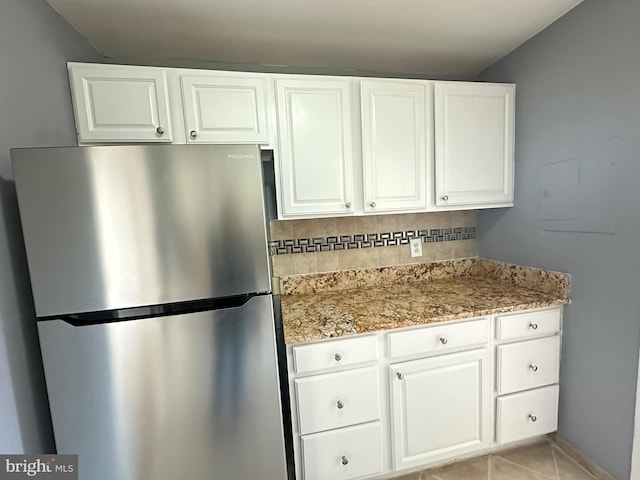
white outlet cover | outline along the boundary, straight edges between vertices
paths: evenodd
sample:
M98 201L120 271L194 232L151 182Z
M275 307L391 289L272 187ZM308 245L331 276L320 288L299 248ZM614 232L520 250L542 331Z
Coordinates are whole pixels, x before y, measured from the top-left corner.
M423 255L422 248L422 239L420 238L414 238L410 240L411 256L412 257L419 257Z

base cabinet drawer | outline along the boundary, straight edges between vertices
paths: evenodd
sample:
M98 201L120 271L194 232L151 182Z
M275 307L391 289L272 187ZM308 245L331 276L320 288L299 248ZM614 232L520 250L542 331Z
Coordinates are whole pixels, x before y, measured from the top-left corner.
M298 379L295 382L299 413L299 430L302 435L376 420L380 419L380 403L379 374L376 366L359 369Z
M393 359L421 354L442 354L456 349L467 348L483 345L489 343L489 321L485 318L478 320L454 324L433 325L428 327L388 334L389 356Z
M360 425L327 432L302 436L302 449L304 480L332 480L353 479L378 474L383 471L383 433L380 421L370 424Z
M518 393L498 398L497 403L497 444L503 444L556 431L557 427L558 405L559 385L554 385L526 392Z
M560 331L560 324L561 312L558 308L551 310L547 310L506 315L501 315L497 317L497 323L496 336L498 340L507 340L537 336L554 333Z
M376 336L366 336L362 337L349 338L314 344L293 347L293 355L296 374L309 373L331 368L351 368L355 365L366 362L372 362L378 360L378 342Z
M559 379L560 344L560 336L551 337L503 345L497 347L498 367L498 394L501 395L557 383Z

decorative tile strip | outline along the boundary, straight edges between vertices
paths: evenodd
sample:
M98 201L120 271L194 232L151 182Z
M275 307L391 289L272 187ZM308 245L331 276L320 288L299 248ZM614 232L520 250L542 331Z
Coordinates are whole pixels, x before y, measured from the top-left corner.
M442 242L460 240L475 239L475 227L454 227L456 228L397 231L392 232L361 234L279 240L274 240L269 243L271 255L276 255L357 249L407 245L412 238L421 238L423 243Z

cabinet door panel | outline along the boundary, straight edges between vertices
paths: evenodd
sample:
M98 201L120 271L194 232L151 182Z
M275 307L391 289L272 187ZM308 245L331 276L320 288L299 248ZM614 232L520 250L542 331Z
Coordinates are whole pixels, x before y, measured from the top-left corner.
M404 468L436 461L488 446L490 436L489 418L490 410L489 350L483 349L397 364L390 366L392 402L392 426L395 468Z
M324 214L352 214L353 194L353 181L350 82L341 80L278 80L276 84L281 165L281 192L283 216Z
M95 66L81 66L71 64L69 68L79 142L83 143L132 142L172 142L172 137L168 106L168 98L165 71L155 68L99 65Z
M427 112L431 105L430 98L430 84L426 82L385 81L363 80L361 84L362 127L364 184L364 208L366 212L422 210L426 209L427 181L427 161L430 156L427 152L427 137L431 138Z
M437 82L435 86L436 197L436 205L441 206L496 204L513 204L514 100L514 85L455 82Z
M183 76L181 80L186 124L186 135L188 143L269 143L269 136L267 121L267 96L268 80L260 78L247 78L239 76Z

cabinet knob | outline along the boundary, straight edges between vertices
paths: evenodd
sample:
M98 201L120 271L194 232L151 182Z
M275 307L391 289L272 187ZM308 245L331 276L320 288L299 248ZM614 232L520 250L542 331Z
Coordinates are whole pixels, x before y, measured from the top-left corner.
M338 400L336 404L338 409L343 409L344 405L344 403L340 400Z
M352 205L351 202L346 202L345 205L346 208L349 209L350 209Z
M536 364L532 364L528 367L532 370L530 371L537 372L538 370L538 366Z
M400 373L402 372L397 372L397 374L396 375L399 380L402 380L404 378L404 374Z
M535 423L537 421L537 417L535 415L529 414L528 417L531 422Z
M377 202L374 201L370 202L370 206L371 208L375 208L376 207L376 203Z
M444 194L446 195L442 195L441 198L441 200L446 201L448 201L449 198L448 195Z
M342 456L341 459L342 466L343 465L347 465L349 462L348 458L346 456Z
M538 329L538 324L536 323L530 323L529 326L531 329L536 330Z
M439 340L442 345L446 345L448 342L447 338L443 337L440 337Z
M157 134L159 135L163 135L165 132L164 128L160 126L159 125L156 129Z
M342 357L340 353L335 353L334 357L335 361L341 361Z
M190 136L193 140L194 139L197 137L197 132L196 130L192 130L191 132L190 130Z

